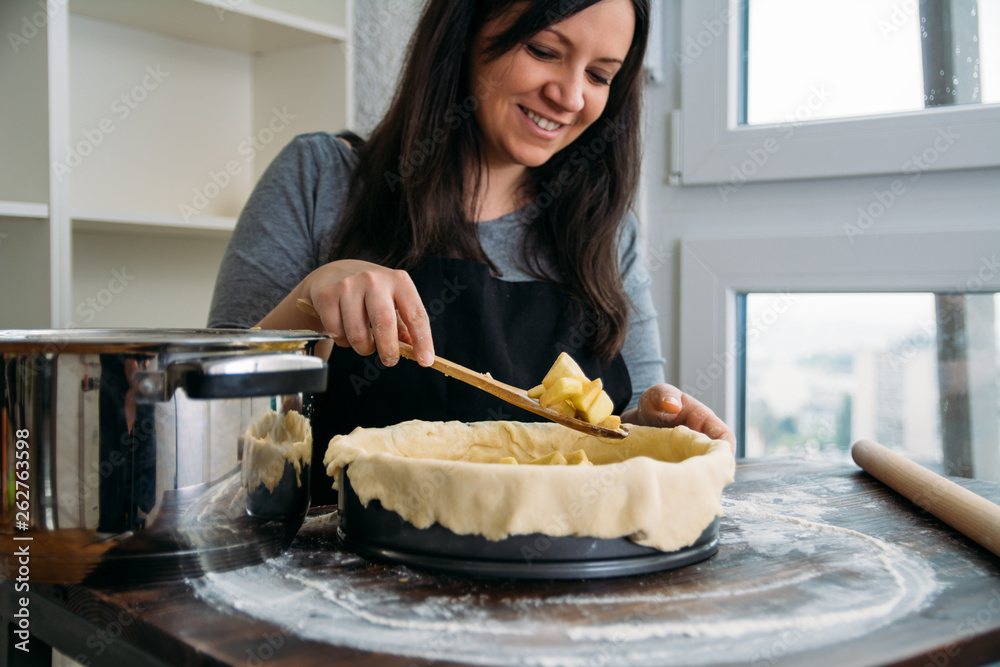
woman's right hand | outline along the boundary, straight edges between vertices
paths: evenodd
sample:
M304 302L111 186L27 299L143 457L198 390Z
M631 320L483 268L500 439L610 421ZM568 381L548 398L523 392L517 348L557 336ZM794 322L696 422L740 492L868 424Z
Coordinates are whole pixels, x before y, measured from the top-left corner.
M311 272L280 304L258 324L263 328L289 328L288 324L298 319L296 301L301 298L309 299L321 317L323 329L339 347L350 347L360 354L367 356L377 351L384 366L393 366L399 361L399 340L412 344L418 363L424 366L432 365L434 352L429 318L414 284L406 272L359 260L338 260L324 265Z

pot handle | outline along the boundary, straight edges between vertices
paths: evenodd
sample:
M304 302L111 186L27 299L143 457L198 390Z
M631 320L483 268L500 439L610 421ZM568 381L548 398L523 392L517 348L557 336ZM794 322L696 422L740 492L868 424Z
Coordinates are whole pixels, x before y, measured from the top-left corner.
M327 364L319 357L296 354L265 354L261 355L246 355L203 361L187 361L170 364L164 372L141 372L136 375L137 401L141 403L169 400L177 388L183 388L188 397L198 399L237 398L323 392L327 386Z

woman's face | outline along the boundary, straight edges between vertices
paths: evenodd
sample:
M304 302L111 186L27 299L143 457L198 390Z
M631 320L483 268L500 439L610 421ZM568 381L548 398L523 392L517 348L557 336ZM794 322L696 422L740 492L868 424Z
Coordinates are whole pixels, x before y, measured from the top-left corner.
M509 13L485 24L474 40L471 52L469 88L478 99L475 116L485 143L487 166L492 169L514 166L533 167L542 165L557 152L571 144L602 115L609 96L609 84L624 62L633 38L635 18L632 0L604 0L549 27L493 61L485 61L484 52L492 37L502 32L517 18Z

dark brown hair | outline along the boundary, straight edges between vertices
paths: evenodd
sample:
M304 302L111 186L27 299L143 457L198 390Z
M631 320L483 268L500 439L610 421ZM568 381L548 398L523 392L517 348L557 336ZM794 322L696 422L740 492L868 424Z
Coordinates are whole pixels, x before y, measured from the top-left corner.
M466 56L473 39L486 23L519 5L526 5L512 25L493 39L486 56L496 59L547 27L594 5L600 0L476 0L429 0L409 44L407 62L389 110L366 143L358 147L359 161L352 178L349 199L335 237L330 259L357 258L396 268L413 268L423 256L458 257L491 264L479 243L476 224L467 219L467 203L476 201L478 183L469 194L465 166L482 164L482 140L473 114L479 102L475 82L469 83ZM613 79L604 113L580 137L541 166L529 169L526 192L533 200L527 211L533 223L526 242L527 271L544 279L540 257L550 257L560 277L560 286L601 324L588 352L609 359L621 349L625 338L629 303L618 264L619 237L638 185L641 147L640 134L643 59L649 26L649 0L632 0L635 11L635 33L623 65Z

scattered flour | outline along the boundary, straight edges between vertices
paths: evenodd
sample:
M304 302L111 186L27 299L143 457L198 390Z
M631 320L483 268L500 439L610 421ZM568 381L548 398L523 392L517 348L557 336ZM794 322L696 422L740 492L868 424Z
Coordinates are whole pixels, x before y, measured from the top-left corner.
M768 664L783 656L855 639L924 608L939 590L931 567L919 556L859 532L824 523L815 495L799 498L786 495L779 504L771 495L727 501L718 555L676 573L649 575L623 595L615 585L526 585L497 581L467 581L396 567L372 567L351 554L332 549L324 553L321 567L297 561L294 551L255 567L211 575L189 582L203 599L274 623L311 640L428 660L447 660L480 665L536 665L540 667L580 667L597 664L650 665L707 665L722 662ZM303 531L323 529L320 517L308 519Z

